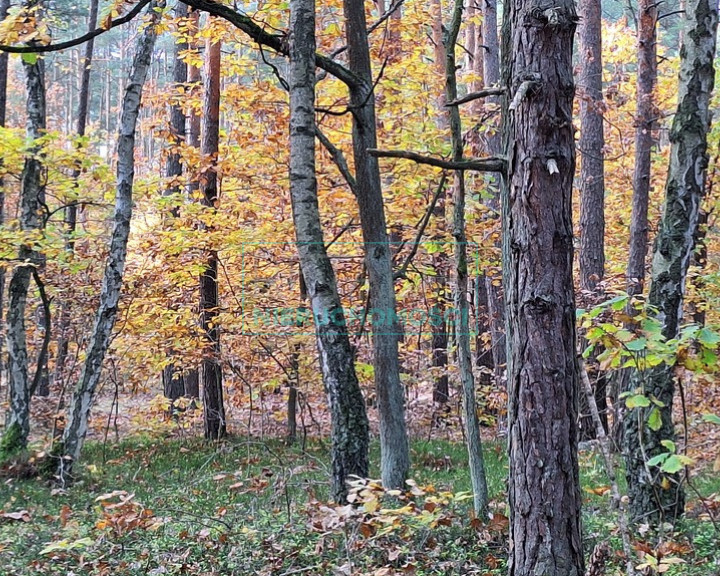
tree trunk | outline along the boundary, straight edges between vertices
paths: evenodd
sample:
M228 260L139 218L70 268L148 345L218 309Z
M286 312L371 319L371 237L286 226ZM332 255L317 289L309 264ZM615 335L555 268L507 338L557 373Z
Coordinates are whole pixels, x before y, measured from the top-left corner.
M2 52L0 55L0 127L6 127L7 89L8 71L9 53ZM3 344L5 340L4 319L5 270L6 269L0 267L0 386L1 388L5 371ZM4 225L5 217L5 185L4 178L0 175L0 226ZM0 21L4 20L7 16L10 5L10 0L0 0Z
M94 50L94 39L90 39L85 45L85 55L82 64L81 83L78 103L77 130L77 137L82 138L86 132L90 94L90 84L91 68ZM57 351L54 380L59 382L63 379L68 350L71 315L67 302L62 302L59 317ZM70 205L66 207L64 216L67 236L66 249L68 253L74 253L74 236L77 225L78 203L80 198L72 200ZM91 0L88 21L88 30L93 31L97 27L99 0ZM77 190L81 171L80 167L76 167L73 171L74 190Z
M651 154L656 111L653 100L653 94L657 78L657 55L656 30L658 13L656 0L638 0L639 19L638 24L638 52L636 129L635 138L635 166L633 178L633 192L628 265L626 273L628 292L631 295L641 294L644 286L646 258L648 246L648 208L651 172Z
M63 436L61 452L66 458L60 459L59 474L62 482L71 473L73 463L78 460L88 429L89 416L118 309L125 265L132 212L132 199L134 172L135 135L143 88L147 75L157 35L156 28L161 15L157 10L157 4L154 0L148 7L148 24L139 38L128 83L125 90L119 128L117 155L117 180L114 221L109 253L104 275L99 305L81 376L73 395L67 423Z
M332 462L332 498L339 503L345 503L348 489L347 481L351 475L366 477L368 473L369 426L363 397L355 372L353 354L334 272L325 248L318 202L315 169L315 0L291 0L290 72L290 187L295 229L302 273L316 322L316 338L325 389L331 414Z
M203 390L204 424L205 438L215 440L226 435L225 411L223 397L223 376L220 361L220 328L216 322L219 304L218 283L218 257L216 249L207 250L205 268L200 277L200 306L201 328L204 335L206 346L205 353L201 364L200 379ZM221 58L221 43L208 40L206 44L205 79L205 89L201 151L204 163L209 161L210 165L201 178L200 184L202 204L209 209L215 210L218 202L218 180L217 169L219 146L220 74Z
M349 68L358 78L350 86L350 98L353 109L353 145L357 185L357 196L365 249L365 261L369 279L371 308L377 312L377 318L373 325L373 338L375 378L379 417L381 456L381 473L383 485L388 488L403 488L408 474L410 462L405 417L404 393L399 374L398 340L400 329L397 318L392 265L385 216L379 167L377 159L369 155L367 150L377 148L375 105L364 0L344 0Z
M581 96L579 100L581 129L579 147L581 154L581 173L580 248L579 259L581 288L591 291L604 276L604 236L605 232L604 209L604 133L603 123L601 0L581 0L579 33L580 45L580 84Z
M20 245L17 264L12 271L9 286L9 299L7 319L7 336L9 380L9 410L6 416L5 430L0 445L0 460L4 460L26 449L30 426L30 400L32 393L29 375L29 362L26 336L25 313L30 279L44 261L44 256L34 249L32 243ZM45 170L42 158L42 146L37 140L44 135L46 127L45 76L44 59L38 58L33 62L23 60L26 85L26 133L28 141L33 142L26 155L21 179L20 206L20 229L24 232L32 232L42 228L41 208L44 204L44 186ZM31 0L27 7L38 7L37 3Z
M470 337L468 294L468 274L467 241L465 226L465 186L464 173L457 170L454 174L452 231L454 242L453 293L455 322L454 323L458 362L463 392L463 411L471 481L473 488L474 511L477 517L483 518L487 515L488 495L487 486L477 410ZM446 61L445 68L446 83L445 94L447 101L451 102L457 99L456 61L455 50L463 13L463 0L455 0L452 19L444 40ZM460 111L458 106L448 107L449 124L451 132L453 161L460 163L463 159L463 144Z
M504 134L508 172L503 192L503 256L508 322L509 460L509 491L511 543L509 570L510 576L583 576L584 564L580 522L581 499L577 455L577 423L578 379L576 359L575 310L572 270L573 262L572 186L575 168L575 153L572 122L574 89L572 71L572 47L577 17L573 0L557 0L551 9L543 0L512 0L505 3L503 34L503 84L507 92L504 113Z
M658 311L663 336L669 340L677 337L682 317L683 298L687 272L694 246L694 234L697 227L708 162L707 139L710 123L709 105L714 85L714 61L718 15L718 4L712 0L686 0L685 29L681 51L677 109L670 132L671 150L663 213L653 255L649 305ZM674 522L684 511L684 494L679 474L668 475L656 467L648 467L647 460L669 450L661 443L675 439L672 415L674 388L674 368L665 363L644 372L635 373L632 380L633 386L649 397L655 397L663 405L629 410L625 418L624 451L631 517L637 522ZM648 424L649 415L654 408L660 411L661 424L658 430L652 430Z

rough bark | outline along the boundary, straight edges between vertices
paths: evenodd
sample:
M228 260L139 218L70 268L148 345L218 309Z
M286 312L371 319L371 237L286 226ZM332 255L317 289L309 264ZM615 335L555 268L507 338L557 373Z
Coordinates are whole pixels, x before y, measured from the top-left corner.
M714 61L718 15L718 4L711 0L686 0L685 31L680 51L680 66L677 109L670 133L671 149L663 212L653 253L649 305L657 309L665 339L676 338L682 319L682 310L687 271L691 260L708 164L707 139L710 123L709 105L714 85ZM643 393L660 401L661 427L655 432L647 424L651 408L637 408L628 411L624 421L624 452L631 516L635 522L675 521L683 513L685 500L680 475L667 475L655 467L649 467L646 460L668 450L661 443L675 438L672 411L675 382L674 367L663 364L644 372L636 372L631 380L633 388L640 388Z
M474 511L477 517L483 518L487 515L488 495L487 486L477 410L470 337L468 290L468 274L467 239L465 225L465 179L462 171L455 171L452 200L453 208L452 228L454 255L452 288L453 294L455 320L454 324L458 363L463 393L463 412L471 481L473 488ZM455 0L452 19L444 39L445 57L445 96L447 101L454 101L457 97L456 62L455 51L463 13L463 0ZM463 145L461 121L459 107L448 107L448 115L452 144L452 156L454 161L463 161Z
M200 277L200 322L205 341L205 349L200 371L200 380L203 391L204 425L205 438L214 440L226 435L226 427L223 394L223 376L220 361L220 327L216 321L219 305L218 282L218 259L217 250L207 250L205 268ZM205 77L205 91L203 117L201 150L204 161L211 163L200 180L201 200L202 204L209 209L215 210L218 200L218 178L217 169L219 146L220 78L221 56L221 43L208 40L206 46Z
M102 286L100 300L89 345L80 379L74 391L67 424L63 435L61 450L64 457L60 461L59 475L62 481L71 472L73 463L78 460L88 429L89 416L118 309L125 265L132 212L132 197L134 174L134 156L136 129L143 89L157 36L156 27L161 15L155 9L159 3L153 2L149 5L148 16L149 21L138 41L129 80L124 93L118 138L117 182L114 215L114 223Z
M404 393L399 374L398 340L400 329L397 319L392 266L378 161L367 150L377 148L375 103L373 95L373 85L364 1L360 0L343 0L345 18L349 68L358 81L349 83L351 105L353 109L353 146L357 185L357 195L365 252L365 263L369 278L371 307L379 312L373 327L373 339L375 380L379 417L382 483L389 488L403 488L407 477L410 461L405 416Z
M504 134L508 171L503 192L503 244L508 340L510 556L508 573L512 576L581 576L584 572L580 519L581 500L577 454L577 425L578 379L576 359L575 307L572 271L573 260L572 187L575 168L575 153L572 122L574 88L572 72L572 47L577 17L573 0L559 0L551 7L541 0L509 0L505 5L503 32L503 83L508 93L504 108Z
M6 127L7 90L8 68L9 54L2 52L0 55L0 127ZM3 346L5 338L4 335L4 326L3 322L4 314L5 272L5 268L0 268L0 385L2 385L3 378L5 371L5 367ZM5 185L4 178L0 176L0 226L4 225L5 215ZM4 20L7 16L10 5L10 0L0 0L0 21Z
M90 94L90 86L91 68L94 50L94 38L90 38L85 47L85 54L82 63L81 84L78 98L77 121L76 133L79 138L83 137L86 132ZM55 365L55 381L62 380L68 352L70 323L70 310L67 302L62 302L59 316L58 331L57 353ZM70 253L74 253L74 236L77 226L78 204L80 198L74 200L66 207L64 216L66 229L66 250ZM88 21L88 31L96 30L99 6L99 0L91 0ZM73 171L74 188L77 190L81 170L78 166Z
M325 247L317 195L317 185L315 171L315 125L314 112L315 90L315 0L291 0L290 72L290 188L297 245L302 272L315 320L316 338L325 389L331 414L332 466L332 497L338 502L344 502L348 492L347 480L352 476L366 477L368 473L369 426L363 397L355 372L353 355L334 272Z
M29 375L29 361L26 334L25 316L28 291L31 278L44 261L43 256L33 248L32 243L20 245L17 264L12 270L9 285L7 327L9 409L6 416L5 429L0 448L0 458L4 459L26 448L30 427L30 409L31 383ZM26 136L30 144L25 159L21 179L19 229L25 233L40 229L43 225L41 209L44 205L44 179L45 171L42 159L42 146L36 141L44 134L46 127L45 77L43 59L39 58L33 62L23 61L26 87ZM37 6L36 2L30 2L27 6Z
M581 19L579 29L580 51L580 76L579 80L581 96L579 102L581 128L579 146L581 157L580 187L581 197L580 220L580 245L579 258L581 287L586 290L594 290L597 283L603 279L605 258L604 249L605 222L604 215L604 149L602 74L602 35L601 0L581 0L579 6Z
M642 293L644 284L646 259L648 248L648 208L651 172L651 155L656 111L654 105L653 93L657 79L657 39L656 32L658 12L656 0L638 0L638 59L636 109L635 156L635 165L633 177L633 192L628 265L626 273L628 293L633 295Z

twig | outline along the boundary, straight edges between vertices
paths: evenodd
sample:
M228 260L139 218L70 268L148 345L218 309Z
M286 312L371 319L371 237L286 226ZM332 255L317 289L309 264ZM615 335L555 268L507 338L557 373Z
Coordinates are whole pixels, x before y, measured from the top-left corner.
M469 170L481 172L505 172L506 168L506 163L505 159L498 157L478 158L459 161L449 161L431 157L408 151L369 149L366 151L372 156L376 157L395 158L411 160L417 163L429 165L449 170Z
M492 96L499 96L505 94L505 90L501 88L490 88L470 93L465 96L452 101L445 104L446 107L458 106L481 98Z
M347 223L335 236L325 247L326 250L330 248L334 243L338 241L341 236L352 226L354 222L354 218L351 218Z
M47 297L44 285L38 273L37 269L33 266L32 274L40 295L44 312L44 332L42 344L38 356L36 370L30 388L30 395L33 395L39 384L42 374L44 364L47 356L51 335L51 310L50 306L52 299Z
M318 139L321 143L329 152L333 161L346 181L353 195L357 196L357 183L349 168L342 151L332 144L332 143L322 132L316 124L315 132Z

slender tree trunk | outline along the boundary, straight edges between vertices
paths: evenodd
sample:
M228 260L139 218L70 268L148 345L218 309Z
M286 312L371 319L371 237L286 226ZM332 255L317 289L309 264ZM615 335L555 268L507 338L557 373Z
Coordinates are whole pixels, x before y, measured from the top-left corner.
M397 318L392 266L378 161L366 152L377 147L375 104L373 96L373 80L367 34L364 0L344 0L349 67L358 80L350 85L350 100L353 107L353 145L357 184L357 196L366 255L365 262L369 277L371 307L378 312L373 325L373 336L375 379L380 424L381 470L383 485L388 488L403 488L408 474L410 463L405 417L404 393L399 374L398 340L400 328Z
M351 475L366 477L368 473L369 426L363 397L355 372L353 355L334 272L325 248L318 202L315 169L315 0L291 0L290 74L290 187L294 221L301 267L316 322L316 338L325 389L331 413L332 463L332 497L339 503L345 502L348 488L347 481Z
M179 194L181 190L179 180L183 173L183 169L179 147L185 140L186 134L186 119L181 101L173 100L170 107L170 118L171 148L166 159L165 174L169 182L167 188L162 192L165 197ZM162 375L163 389L165 397L173 401L185 395L185 374L180 366L180 370L173 361L164 369ZM188 48L187 41L176 41L173 50L173 80L174 92L173 97L177 99L179 89L184 87L188 80L188 66L181 56ZM174 17L179 21L186 18L188 14L188 8L186 4L178 1L174 10ZM170 216L177 217L179 213L178 207L172 209Z
M656 32L658 13L656 0L638 0L638 63L637 78L635 152L635 166L633 178L633 192L628 265L626 270L628 293L632 295L641 294L644 286L646 258L648 247L648 208L651 173L651 155L656 112L653 95L657 77L657 39Z
M506 360L506 345L505 325L506 319L505 302L500 274L485 273L485 281L488 298L488 309L495 380L498 385L503 382ZM477 0L482 3L483 21L482 33L484 46L484 81L486 86L493 87L500 86L500 68L497 11L497 0ZM500 194L500 180L496 175L488 174L486 180L488 196L487 205L495 216L495 221L498 222L501 209ZM490 156L502 154L502 144L499 128L497 127L488 137L487 150ZM499 97L490 97L485 100L489 106L498 106ZM500 248L499 241L496 248Z
M7 335L9 379L9 410L6 416L5 429L0 445L0 460L4 460L26 449L30 427L30 399L33 391L29 375L29 361L26 334L25 316L28 291L31 278L44 263L44 256L34 249L32 243L20 245L17 265L12 269L9 287L9 299L7 319ZM21 180L20 207L20 228L24 233L42 229L41 209L44 205L44 180L45 170L42 157L42 146L37 140L44 135L46 126L45 73L44 60L38 57L33 63L23 59L26 87L26 136L31 144L26 155ZM31 1L26 6L31 7L40 6L37 2Z
M2 52L0 55L0 127L6 127L7 91L7 86L9 54ZM4 354L3 345L5 340L4 319L5 270L6 269L0 267L0 388L2 385L5 369ZM0 226L4 225L5 217L5 185L4 178L0 175ZM0 0L0 21L4 20L7 16L10 5L10 0Z
M94 39L90 39L85 46L85 54L82 64L81 82L78 103L76 135L80 138L85 137L88 115L89 102L91 94L90 89L91 70L94 51ZM57 351L54 380L59 382L63 379L69 344L69 336L71 317L69 303L62 301L59 317ZM74 237L77 225L78 203L82 198L71 201L70 205L66 207L64 216L67 236L66 249L71 255L74 251ZM93 31L97 27L99 0L91 0L88 21L88 30ZM79 166L73 170L74 187L77 191L81 170Z
M454 242L453 292L455 319L454 323L458 362L463 392L463 411L470 472L474 498L474 510L477 517L483 518L487 515L488 495L487 486L477 410L470 337L468 294L468 274L467 241L465 226L465 185L464 174L461 170L454 173L452 230ZM457 99L456 61L455 50L463 13L463 0L455 0L452 19L444 40L446 61L445 70L446 81L445 92L447 101L451 102ZM454 162L463 161L463 145L460 112L458 106L448 107L449 124L451 133Z
M206 350L201 364L200 379L203 390L204 424L205 438L215 440L226 435L225 411L223 397L223 376L220 361L220 329L215 320L218 314L219 301L218 286L218 259L217 250L207 250L205 266L200 278L200 306L201 328L205 338ZM219 143L220 77L221 55L221 43L208 40L206 46L205 79L205 89L201 151L205 162L211 163L201 178L200 185L202 196L202 204L209 209L215 210L218 202L218 178L217 171Z
M104 275L99 305L81 376L74 392L67 422L62 441L61 452L65 457L60 459L59 474L62 481L71 473L73 464L79 457L87 433L90 412L117 314L122 286L132 212L132 199L134 172L135 135L143 88L147 75L157 36L156 28L161 15L156 9L158 4L154 1L149 5L148 14L149 21L138 41L131 71L123 99L118 138L117 186L116 191L114 221L109 253Z
M694 236L698 222L708 163L707 136L710 125L710 103L715 77L714 60L718 19L718 4L713 0L686 0L685 31L681 48L677 111L670 132L671 150L663 213L653 255L649 305L658 311L657 319L662 323L662 335L669 340L677 337L683 313L683 299L687 272L694 248ZM657 467L648 466L647 460L669 450L662 442L675 440L672 412L675 381L674 368L666 363L643 372L635 373L632 379L633 388L638 388L649 397L660 401L661 405L629 410L624 420L624 452L631 516L635 522L674 522L683 514L685 500L680 474L665 474ZM647 422L654 409L660 410L661 422L658 430L653 430Z
M504 113L504 135L508 172L503 194L503 256L508 323L509 457L510 548L509 575L514 576L583 576L584 564L580 522L581 499L577 453L577 423L578 379L576 356L575 308L572 270L573 264L572 187L575 168L575 153L572 122L574 90L572 68L573 39L577 17L573 0L557 0L550 9L542 0L511 0L505 3L503 34L503 84L507 91Z

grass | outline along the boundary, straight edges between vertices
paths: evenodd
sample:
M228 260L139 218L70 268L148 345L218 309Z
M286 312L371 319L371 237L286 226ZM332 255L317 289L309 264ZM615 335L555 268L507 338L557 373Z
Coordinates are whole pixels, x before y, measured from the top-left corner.
M174 441L135 437L113 446L88 445L79 480L66 491L57 490L37 479L9 480L0 486L0 507L6 514L26 510L25 520L0 519L0 575L117 574L121 575L176 574L341 575L413 573L418 576L446 574L498 574L506 572L507 530L505 497L506 461L502 445L486 445L485 455L490 493L494 500L495 520L486 526L472 520L463 492L469 491L465 447L441 441L415 442L412 446L415 507L385 498L373 485L358 489L363 505L359 509L327 507L328 445L314 441L304 451L275 440L262 442L238 437L213 447L196 440ZM671 567L667 574L701 576L718 574L718 536L710 522L689 518L680 534L667 541L678 543L666 555L682 557L687 563ZM597 541L607 541L620 550L607 497L587 492L607 484L599 459L591 455L581 457L585 504L585 542L588 554ZM707 480L699 487L706 493L717 490L717 480ZM371 460L378 463L377 445ZM617 558L611 569L622 569Z

